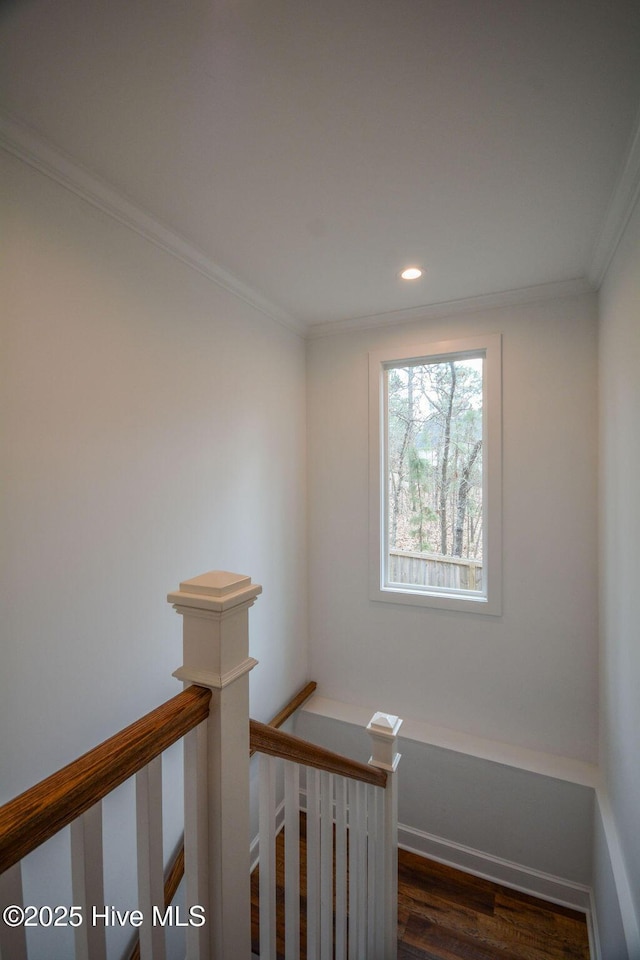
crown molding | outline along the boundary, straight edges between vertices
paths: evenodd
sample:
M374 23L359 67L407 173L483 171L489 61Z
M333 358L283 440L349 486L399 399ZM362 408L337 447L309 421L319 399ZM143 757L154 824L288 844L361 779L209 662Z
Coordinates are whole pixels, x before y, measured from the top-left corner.
M194 270L261 313L301 336L306 334L306 325L281 309L213 261L193 244L120 193L105 181L47 142L34 130L5 115L0 114L0 147L36 169L68 190Z
M640 114L632 135L623 166L614 189L593 250L588 278L596 290L602 283L640 195Z
M31 128L5 114L0 114L0 147L36 169L68 190L266 316L300 336L311 339L362 329L394 325L424 319L437 319L456 314L510 306L542 300L559 298L591 292L600 285L640 193L640 124L637 129L600 233L587 279L579 278L481 295L474 297L422 305L397 311L317 323L308 325L287 313L215 262L188 240L150 214L98 176L49 143Z
M515 306L522 304L551 299L559 299L593 292L593 285L583 277L553 282L461 299L428 304L403 310L341 320L313 324L308 328L307 339L314 339L335 334L352 332L356 330L396 325L421 320L442 318L463 313Z

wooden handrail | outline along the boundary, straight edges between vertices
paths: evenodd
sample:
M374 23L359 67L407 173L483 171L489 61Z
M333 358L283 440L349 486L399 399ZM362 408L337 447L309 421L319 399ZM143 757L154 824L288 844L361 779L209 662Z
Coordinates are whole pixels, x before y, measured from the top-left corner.
M269 721L268 726L277 729L292 716L299 707L314 693L317 688L317 683L314 681L309 681L292 699L286 706ZM257 748L250 746L250 756L253 756Z
M268 725L277 729L281 727L310 696L314 693L317 688L317 683L314 681L310 681L298 692L284 708L269 721Z
M0 873L4 872L93 806L208 717L211 695L210 689L192 685L159 707L0 808ZM277 729L316 689L316 682L309 682L273 719L269 725L250 720L251 752L260 751L385 788L387 780L386 772L344 757ZM184 870L184 850L182 845L165 881L165 904L171 904ZM135 945L134 954L139 956L139 944Z
M268 754L322 770L382 787L386 787L387 779L386 771L355 761L259 722L250 720L250 740L252 750Z
M0 808L0 873L5 871L82 814L191 730L208 716L211 691L202 687L190 686L164 704Z

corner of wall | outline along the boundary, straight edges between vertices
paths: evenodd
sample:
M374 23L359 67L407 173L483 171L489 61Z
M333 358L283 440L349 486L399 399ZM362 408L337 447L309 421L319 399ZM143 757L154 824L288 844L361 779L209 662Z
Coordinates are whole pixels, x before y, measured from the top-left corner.
M640 960L640 923L634 906L632 890L625 864L624 856L613 813L606 791L601 786L596 789L596 807L594 821L593 848L593 903L592 910L598 946L597 960Z

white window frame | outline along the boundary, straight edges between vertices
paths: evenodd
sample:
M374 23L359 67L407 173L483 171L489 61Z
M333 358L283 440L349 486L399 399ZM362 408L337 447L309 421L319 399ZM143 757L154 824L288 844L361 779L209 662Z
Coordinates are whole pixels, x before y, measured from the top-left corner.
M502 611L502 372L501 334L490 334L455 340L386 348L369 354L369 457L370 561L370 598L374 600L498 616ZM483 379L483 591L458 591L432 587L390 584L386 580L388 548L387 525L388 490L386 460L387 414L386 371L392 367L424 361L425 363L460 358L471 354L484 356Z

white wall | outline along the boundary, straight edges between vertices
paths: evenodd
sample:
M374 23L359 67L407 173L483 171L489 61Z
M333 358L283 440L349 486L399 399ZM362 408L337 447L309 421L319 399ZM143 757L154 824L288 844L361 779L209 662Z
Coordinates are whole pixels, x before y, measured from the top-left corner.
M2 393L3 443L3 605L0 657L0 803L8 799L181 690L171 673L181 662L181 621L165 599L181 580L217 567L248 574L265 589L250 613L251 652L260 662L251 675L252 714L266 720L306 679L305 361L303 341L20 161L0 152L3 193Z
M309 344L310 626L310 672L323 696L379 709L487 738L586 761L595 760L597 728L596 355L596 303L590 296L527 305L317 339ZM411 344L492 332L503 332L504 600L502 617L402 607L368 600L367 353L393 343Z
M583 908L589 904L585 891L591 882L591 852L589 843L593 824L593 787L506 763L417 740L411 735L411 723L402 726L397 747L400 753L398 796L399 841L403 845L486 876ZM295 734L366 763L371 755L371 743L366 728L371 712L353 722L327 716L325 700L317 706L313 701L296 715Z
M603 812L620 904L625 922L630 956L640 957L640 597L639 588L640 500L638 495L640 468L640 210L637 205L600 292L600 328L599 345L600 367L601 473L600 503L601 511L601 761L606 801ZM597 881L604 887L604 871Z

